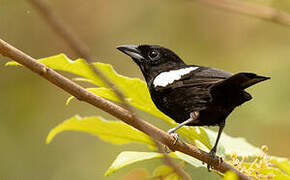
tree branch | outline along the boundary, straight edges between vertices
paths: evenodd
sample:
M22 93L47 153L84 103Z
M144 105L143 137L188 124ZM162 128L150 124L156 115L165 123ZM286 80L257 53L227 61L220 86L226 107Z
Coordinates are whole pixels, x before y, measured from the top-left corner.
M290 14L285 12L284 11L269 7L255 4L251 3L244 2L240 0L190 0L190 2L194 2L207 5L216 8L244 15L273 22L279 24L286 26L290 26Z
M210 162L211 158L210 154L192 145L187 143L180 140L174 144L172 143L176 140L166 132L139 118L135 117L125 109L107 100L88 91L84 88L72 81L58 73L52 69L42 64L30 56L15 48L1 39L0 40L0 54L20 63L62 89L74 96L81 101L84 101L110 114L141 131L148 135L157 141L168 146L172 151L179 151L189 155L206 163ZM214 169L222 173L230 170L234 172L238 175L239 179L246 180L252 179L251 178L235 169L231 166L225 162L219 162L219 158L217 158L211 162Z
M39 12L42 16L54 30L56 32L66 41L69 47L81 57L85 59L91 59L90 52L90 50L88 46L67 26L54 12L55 11L51 11L51 7L46 3L45 3L41 0L30 0L31 4L34 5Z

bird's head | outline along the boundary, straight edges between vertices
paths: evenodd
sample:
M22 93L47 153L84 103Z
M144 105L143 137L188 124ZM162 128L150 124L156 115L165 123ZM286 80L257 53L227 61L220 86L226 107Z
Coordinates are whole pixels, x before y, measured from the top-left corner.
M147 81L153 78L157 75L162 72L180 68L181 67L185 65L183 61L172 51L166 48L162 47L158 45L120 45L121 46L117 46L117 49L131 57L134 61L140 68L146 80Z

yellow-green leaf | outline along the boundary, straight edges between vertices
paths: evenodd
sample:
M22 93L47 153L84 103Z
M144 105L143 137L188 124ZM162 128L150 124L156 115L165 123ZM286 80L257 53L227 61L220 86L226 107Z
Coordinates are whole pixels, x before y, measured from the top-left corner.
M194 167L205 167L205 165L203 165L203 163L195 158L193 158L193 157L178 151L174 152L174 153L178 159L182 160Z
M214 137L209 136L205 130L201 127L192 127L187 126L180 128L180 130L176 131L185 137L191 142L195 142L198 147L202 148L201 144L200 143L208 149L210 149L214 146L211 144L215 143L210 140L214 138Z
M132 89L130 94L126 96L126 99L127 103L136 108L142 111L146 112L162 119L172 125L176 125L176 123L168 117L166 116L157 109L151 100L150 95L147 100L148 101L143 100L143 101L138 100L138 98L136 97L132 97L131 94L136 92ZM86 89L97 95L112 101L118 102L119 104L120 100L119 99L112 90L107 88L102 87L100 88L90 88ZM74 97L69 97L67 101L68 104L73 98ZM143 90L146 91L147 91L147 89Z
M125 144L134 142L135 143L139 143L146 144L151 146L155 145L151 138L142 132L120 121L107 121L100 117L85 117L83 118L79 116L75 116L60 124L51 130L46 140L47 143L50 143L53 138L58 134L65 131L79 131L89 133L97 136L102 140L116 144Z
M158 152L143 152L129 151L125 151L121 153L120 153L109 168L108 169L105 174L105 176L109 176L111 174L121 169L122 168L135 163L147 160L155 159L164 157L163 156L163 154ZM177 152L172 152L167 155L170 156L172 158L183 160L176 155Z
M93 92L93 93L105 98L116 102L120 102L119 98L116 95L113 90L107 88L101 87L99 88L88 88L89 91ZM131 100L127 98L127 101Z
M222 135L220 141L218 145L218 155L224 156L226 155L230 155L234 153L235 153L239 156L254 156L258 155L261 151L260 149L254 146L247 142L244 138L238 137L233 137L229 136L225 133L222 133ZM217 133L209 129L204 128L200 127L182 127L178 132L182 135L186 137L190 142L195 142L197 146L201 148L206 151L209 151L213 146L215 142L217 137Z
M231 171L227 171L224 175L223 179L221 180L238 180L238 179L237 175L233 172Z
M180 176L179 177L177 173L173 173L171 174L170 174L163 179L166 180L183 180Z
M60 55L57 55L40 59L39 60L40 62L53 69L58 70L69 72L86 78L92 80L93 83L99 86L105 86L105 83L98 77L94 73L86 62L85 60L81 59L74 60L74 61L69 59L66 55L62 54L58 54ZM20 65L16 62L9 62L5 64L8 65Z
M290 176L290 163L287 159L281 160L276 159L272 159L271 161L274 165L282 170Z
M222 133L220 141L218 148L220 150L217 150L223 154L221 154L230 155L234 153L235 153L239 156L256 156L261 153L261 149L254 146L248 142L243 138L239 137L233 137L229 136L225 133ZM215 138L217 137L217 133L208 129L205 129L205 130L209 137L211 137L211 144L214 144Z
M162 165L158 167L154 170L153 175L154 178L168 180L183 180L173 169L172 167L166 165ZM187 174L188 178L190 178L189 174L188 176Z
M171 173L173 173L174 169L173 171L172 167L166 165L162 165L158 167L154 170L153 175L153 177L164 177L170 174Z
M283 173L280 169L272 167L269 167L259 170L259 175L263 177L264 176L270 177L267 179L273 178L271 179L278 180L290 180L290 176L287 175Z
M109 176L111 174L124 167L132 164L138 162L146 160L159 158L163 156L162 154L155 152L140 152L128 151L124 151L119 154L112 164L108 169L105 174L105 176Z

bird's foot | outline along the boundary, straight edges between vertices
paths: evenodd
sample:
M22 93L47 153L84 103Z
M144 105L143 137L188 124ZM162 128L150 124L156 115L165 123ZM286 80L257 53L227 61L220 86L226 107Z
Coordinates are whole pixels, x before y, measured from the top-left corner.
M212 167L212 162L215 160L216 156L216 149L214 148L209 152L210 156L210 160L207 166L208 171L211 172L211 170L210 170Z
M222 157L217 157L216 154L216 149L212 149L209 153L211 157L211 158L207 166L208 171L211 172L212 164L215 159L218 158L218 166L220 166L221 165L223 161Z
M175 134L175 129L174 128L170 129L167 131L172 137L173 135L174 141L172 144L173 145L175 145L179 138L179 136L176 132ZM164 149L166 153L169 153L168 147L165 145L164 144Z
M167 131L170 135L174 137L175 141L174 139L173 145L175 145L179 138L179 136L176 132L175 134L175 128L171 128L173 129L170 129Z

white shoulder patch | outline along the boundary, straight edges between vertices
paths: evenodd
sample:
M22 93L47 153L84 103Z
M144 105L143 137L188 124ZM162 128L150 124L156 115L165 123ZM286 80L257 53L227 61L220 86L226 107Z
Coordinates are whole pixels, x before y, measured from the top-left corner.
M164 87L168 85L173 83L175 80L179 80L182 76L187 74L199 68L197 67L189 67L185 68L176 70L172 70L167 72L163 72L156 76L156 77L153 82L154 87L155 87L159 86Z

